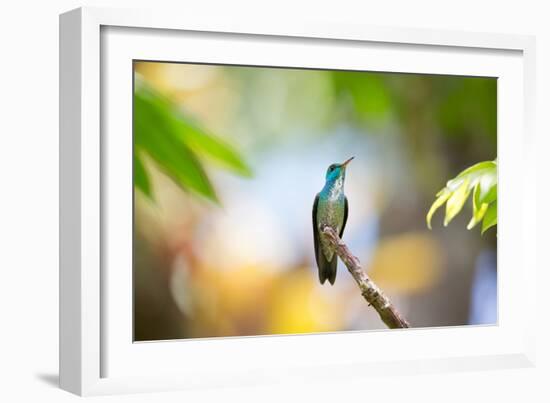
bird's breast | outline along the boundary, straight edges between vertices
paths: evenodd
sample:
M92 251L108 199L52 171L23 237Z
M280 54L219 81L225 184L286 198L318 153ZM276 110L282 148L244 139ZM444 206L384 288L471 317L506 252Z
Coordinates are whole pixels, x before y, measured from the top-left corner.
M317 211L317 221L320 228L327 225L333 227L336 231L340 230L343 223L344 215L345 201L343 195L340 197L330 197L320 198Z

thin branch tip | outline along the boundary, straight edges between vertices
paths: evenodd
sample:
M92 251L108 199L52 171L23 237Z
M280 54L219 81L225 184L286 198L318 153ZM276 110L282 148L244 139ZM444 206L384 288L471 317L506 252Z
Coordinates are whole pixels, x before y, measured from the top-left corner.
M324 226L321 230L322 234L329 242L335 252L346 266L348 270L358 285L361 293L370 306L372 306L378 313L382 321L390 328L409 328L411 324L402 316L382 290L373 282L360 265L359 259L353 255L332 227L328 226Z

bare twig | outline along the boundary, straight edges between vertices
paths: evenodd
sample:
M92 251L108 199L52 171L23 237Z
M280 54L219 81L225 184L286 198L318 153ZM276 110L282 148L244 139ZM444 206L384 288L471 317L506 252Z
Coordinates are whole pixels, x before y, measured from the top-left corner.
M385 324L390 328L410 328L409 323L402 316L381 289L373 282L362 268L357 257L354 256L332 228L326 225L322 230L322 235L329 241L335 252L344 263L357 283L365 300L376 310Z

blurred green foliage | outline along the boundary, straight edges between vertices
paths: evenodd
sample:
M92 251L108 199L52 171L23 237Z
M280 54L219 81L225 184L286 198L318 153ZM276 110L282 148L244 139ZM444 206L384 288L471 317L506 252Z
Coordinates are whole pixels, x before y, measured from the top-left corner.
M206 158L227 170L244 177L250 177L253 173L242 156L230 145L207 131L192 119L176 108L176 105L136 77L136 83L134 95L134 183L136 187L151 199L153 199L153 190L146 167L143 161L145 155L149 156L155 163L183 189L202 196L214 202L218 202L218 197L199 156Z
M446 210L445 214L444 225L447 226L450 222L462 209L470 193L472 193L472 217L467 228L472 229L480 222L482 222L482 233L493 226L497 224L497 160L481 162L470 167L463 171L453 179L448 181L445 187L437 193L436 198L429 211L426 218L428 227L431 229L431 220L433 215L437 209L446 203Z
M350 97L354 117L360 122L369 124L386 123L393 113L402 121L410 118L409 113L422 114L428 111L441 129L441 134L462 142L468 142L481 135L496 141L497 122L496 103L497 84L496 80L477 77L461 77L442 75L416 75L396 73L385 73L362 71L333 71L331 75L335 94L340 97Z
M497 123L497 112L496 91L497 81L480 79L476 77L465 77L459 82L454 82L445 98L438 109L438 117L444 131L450 135L456 137L464 133L472 133L477 134L481 131L490 135L491 138L496 139ZM472 99L472 94L475 94L476 99Z
M379 73L367 72L339 71L334 71L332 74L333 85L337 96L349 96L356 116L360 122L379 122L387 119L391 111L394 101L387 82L387 78Z

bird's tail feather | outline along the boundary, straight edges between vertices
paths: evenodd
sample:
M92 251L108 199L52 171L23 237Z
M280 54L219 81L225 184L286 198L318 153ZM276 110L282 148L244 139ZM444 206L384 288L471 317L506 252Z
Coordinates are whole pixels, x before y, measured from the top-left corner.
M320 253L318 265L319 265L319 279L322 285L328 279L331 285L333 285L335 281L336 277L337 269L337 259L336 255L333 256L331 261L326 260L323 254L324 253Z

